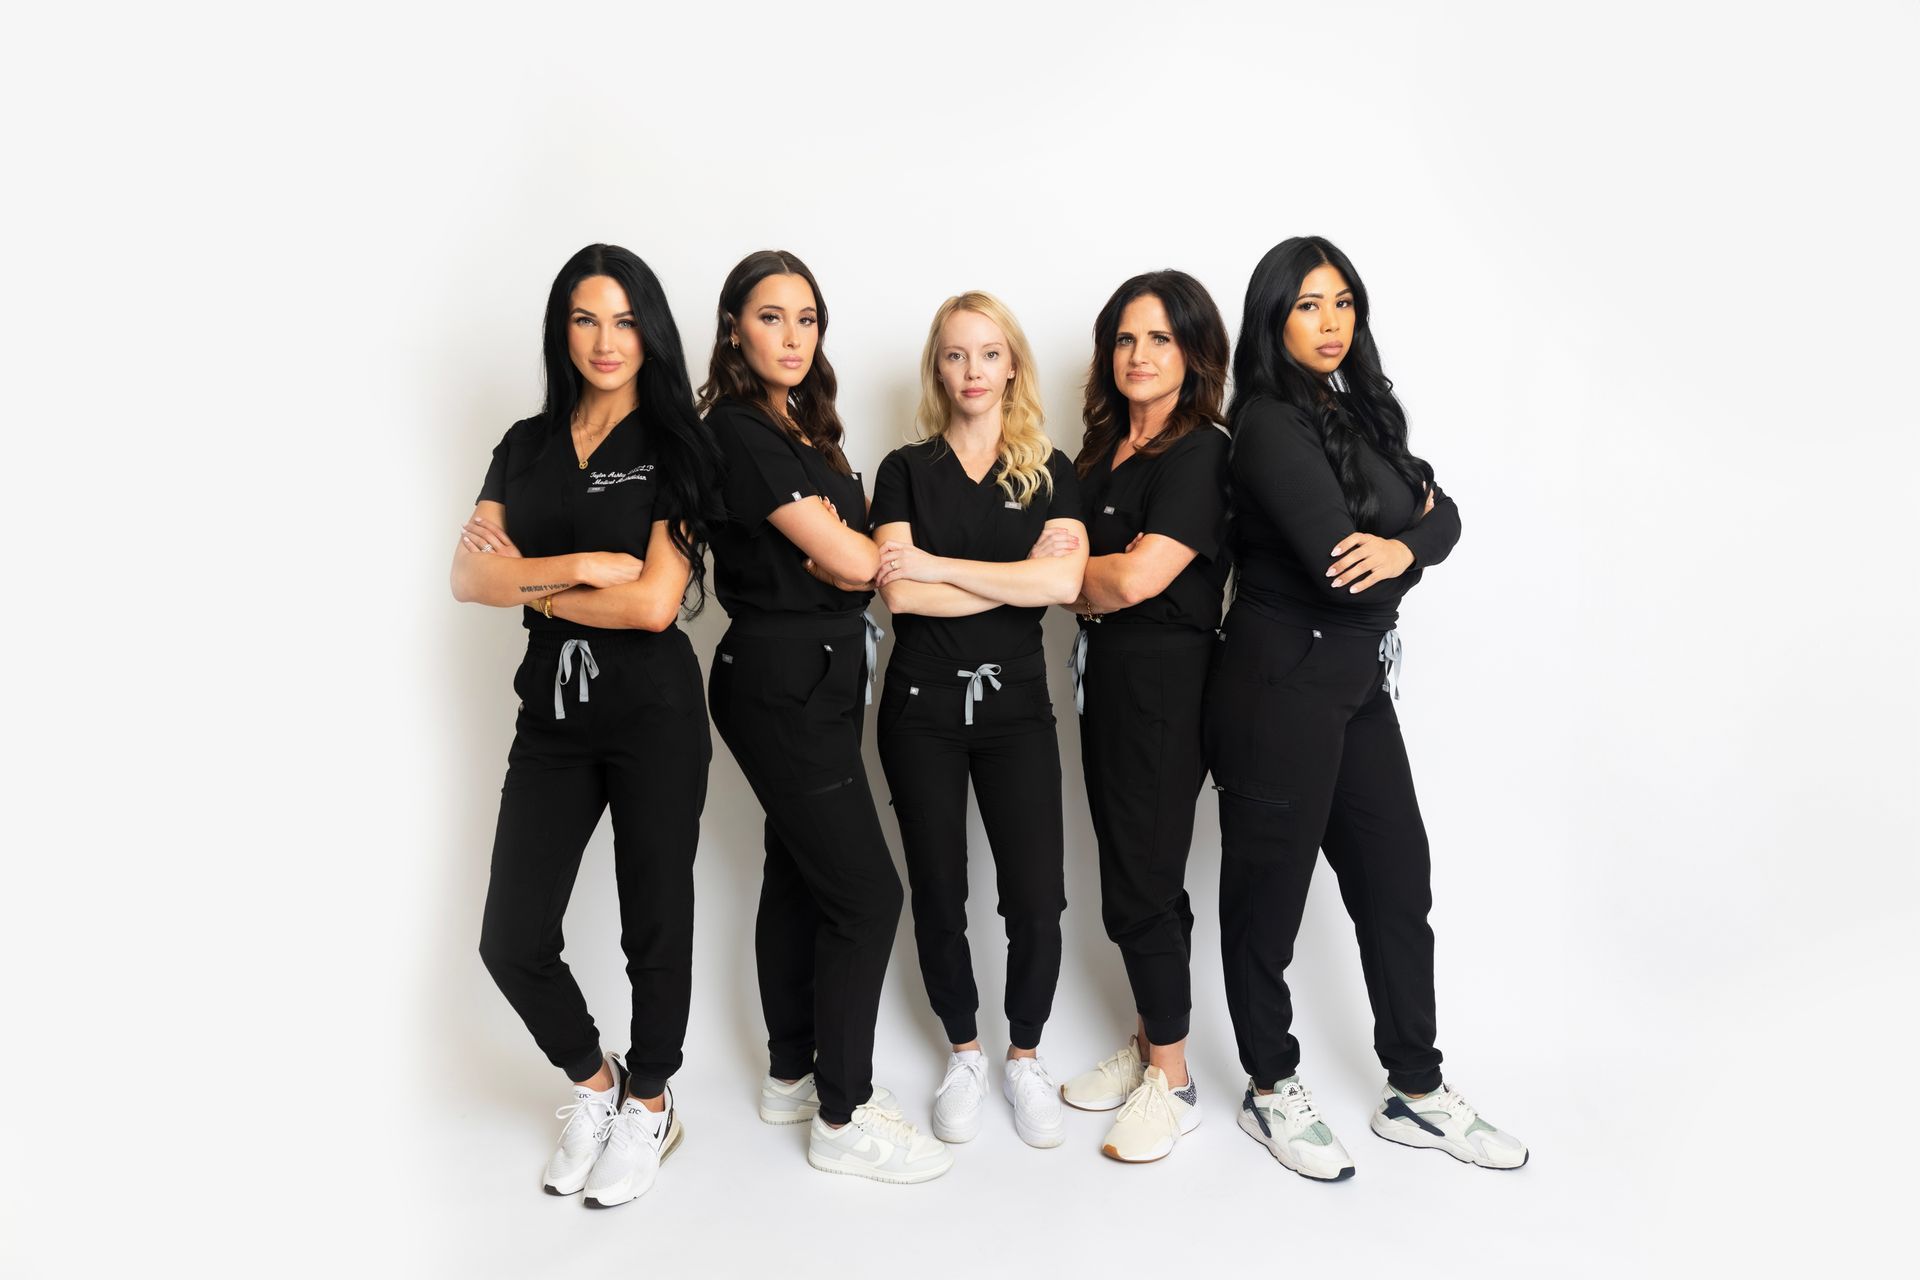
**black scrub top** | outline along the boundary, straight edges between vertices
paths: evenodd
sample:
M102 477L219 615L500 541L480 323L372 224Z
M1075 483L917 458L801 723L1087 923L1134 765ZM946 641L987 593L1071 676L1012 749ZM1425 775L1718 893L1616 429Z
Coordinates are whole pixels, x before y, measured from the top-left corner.
M1059 450L1053 450L1046 465L1054 484L1035 493L1023 509L997 483L1001 468L998 462L979 483L971 479L946 441L936 438L895 449L878 469L870 518L873 529L895 521L910 524L913 544L937 556L980 561L1016 562L1025 560L1048 520L1081 517L1078 479L1069 458ZM1023 657L1041 649L1044 607L1000 606L968 617L946 618L896 614L897 643L918 654L955 661L963 666Z
M524 557L535 558L593 551L623 552L645 559L654 521L678 517L664 508L668 500L659 492L661 475L652 436L636 412L617 422L581 469L566 424L551 425L544 415L514 423L497 446L476 501L500 502L507 510L507 532ZM529 630L575 636L607 635L613 631L543 615L536 607L523 607L523 623Z
M1212 425L1203 425L1172 443L1163 453L1132 455L1116 469L1111 463L1120 441L1104 452L1080 483L1091 557L1123 553L1134 537L1143 533L1164 535L1197 553L1163 592L1136 605L1104 616L1103 625L1138 622L1192 627L1203 631L1218 628L1229 561L1225 548L1230 437Z
M844 592L817 579L804 569L806 555L767 520L781 506L813 496L827 497L850 528L863 534L868 531L864 488L859 473L840 475L822 454L778 426L767 411L731 398L718 401L704 419L720 446L727 469L722 492L727 517L710 538L714 561L716 596L731 617L784 613L858 615L872 598L872 591Z
M1424 568L1443 560L1461 536L1458 506L1435 484L1433 509L1422 517L1426 497L1412 489L1364 438L1355 436L1356 458L1378 495L1376 527L1363 531L1400 540L1414 553L1414 564L1403 574L1354 594L1325 576L1333 547L1356 529L1342 490L1312 421L1299 409L1267 396L1258 396L1236 414L1231 467L1234 509L1234 556L1240 570L1235 599L1283 621L1336 634L1373 635L1395 628L1399 601L1420 582Z

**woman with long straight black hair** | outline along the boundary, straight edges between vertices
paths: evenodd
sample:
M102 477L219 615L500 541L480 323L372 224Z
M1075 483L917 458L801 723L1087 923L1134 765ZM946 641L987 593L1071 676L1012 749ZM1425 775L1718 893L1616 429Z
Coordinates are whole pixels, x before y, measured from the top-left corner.
M679 336L658 279L636 255L615 245L591 245L570 258L551 286L545 317L546 402L542 413L513 425L498 445L454 555L452 586L456 600L521 610L529 645L513 683L521 704L501 797L480 948L485 964L550 1061L572 1080L574 1101L543 1182L551 1195L585 1191L589 1207L610 1207L642 1195L683 1133L668 1081L680 1066L689 1009L695 855L711 750L697 660L676 621L689 586L704 600L704 547L717 516L718 453L693 407ZM607 809L612 813L623 950L633 993L627 1059L607 1053L562 954L562 921L585 846Z
M1235 596L1206 692L1206 754L1219 797L1222 856L1220 911L1225 991L1248 1084L1237 1122L1284 1165L1309 1178L1334 1181L1353 1175L1351 1158L1318 1113L1297 1072L1300 1055L1285 978L1318 852L1324 849L1356 931L1375 1024L1375 1050L1389 1077L1370 1127L1388 1141L1436 1149L1486 1168L1516 1168L1528 1158L1524 1144L1489 1124L1443 1079L1436 1039L1429 851L1397 717L1400 600L1455 544L1461 528L1455 503L1433 483L1433 469L1408 451L1406 418L1384 373L1370 328L1367 290L1347 257L1321 237L1282 241L1261 260L1249 283L1235 363L1231 413Z
M733 620L711 667L713 720L763 807L765 864L754 942L770 1058L759 1113L769 1124L811 1122L807 1159L816 1168L898 1184L938 1178L953 1162L943 1144L919 1134L871 1079L875 1021L903 895L876 813L860 750L878 630L862 613L872 595L879 554L867 535L866 493L841 448L844 432L835 408L836 378L822 348L828 310L812 272L792 253L761 250L739 262L722 285L709 377L698 398L726 458L725 518L713 535L717 595Z
M1203 696L1227 573L1226 538L1228 440L1222 408L1230 347L1220 312L1199 282L1183 272L1158 270L1124 282L1097 315L1083 414L1086 430L1076 467L1090 546L1077 612L1081 620L1072 655L1087 798L1099 849L1103 922L1121 952L1138 1014L1136 1033L1119 1051L1062 1087L1065 1102L1084 1110L1120 1110L1101 1150L1121 1162L1163 1159L1201 1120L1197 1088L1187 1071L1192 913L1184 884L1196 799L1206 773L1201 726Z

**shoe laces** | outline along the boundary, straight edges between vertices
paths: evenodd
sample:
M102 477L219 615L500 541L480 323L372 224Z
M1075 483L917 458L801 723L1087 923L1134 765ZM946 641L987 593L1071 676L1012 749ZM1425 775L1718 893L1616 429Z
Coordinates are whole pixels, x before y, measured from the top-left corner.
M1169 1126L1174 1124L1173 1112L1164 1086L1157 1086L1153 1081L1145 1081L1133 1090L1116 1116L1115 1125L1137 1118L1151 1122L1158 1121Z
M1047 1071L1042 1060L1037 1055L1030 1059L1008 1059L1008 1072L1013 1079L1015 1088L1023 1095L1035 1094L1050 1095L1057 1093L1058 1087ZM1025 1062L1031 1065L1016 1068L1016 1064Z
M903 1113L896 1108L869 1102L854 1109L850 1122L872 1135L888 1139L903 1148L911 1148L920 1136L918 1130L905 1120Z
M1450 1085L1444 1083L1428 1097L1446 1110L1451 1118L1464 1124L1470 1124L1479 1117L1477 1111L1467 1099ZM1423 1103L1429 1098L1414 1100Z
M1303 1130L1321 1121L1308 1088L1297 1081L1272 1095L1279 1100L1291 1124Z
M949 1063L938 1092L944 1094L951 1087L963 1081L969 1081L975 1090L983 1089L985 1071L984 1060L968 1060L955 1057Z
M587 1132L595 1143L606 1141L618 1107L597 1097L589 1098L559 1107L554 1117L567 1121L561 1136L563 1141L577 1129Z
M1121 1084L1128 1084L1141 1063L1138 1053L1130 1039L1129 1043L1097 1065L1102 1073Z
M625 1152L641 1142L656 1146L665 1129L665 1122L671 1111L649 1112L643 1116L623 1106L614 1115L609 1124L607 1139L609 1148Z

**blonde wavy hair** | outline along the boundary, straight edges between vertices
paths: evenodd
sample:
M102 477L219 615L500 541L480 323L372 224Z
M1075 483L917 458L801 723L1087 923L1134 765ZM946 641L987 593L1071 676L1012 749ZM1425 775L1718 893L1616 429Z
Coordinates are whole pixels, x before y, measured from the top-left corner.
M938 373L937 362L941 331L949 318L958 311L973 311L995 324L1005 336L1017 372L1007 385L1002 400L1002 436L997 457L1002 471L997 485L1024 508L1043 488L1050 493L1053 482L1047 464L1054 447L1044 430L1044 411L1030 345L1018 322L1004 304L988 293L972 291L947 299L935 312L921 360L921 395L914 422L922 439L945 438L952 406Z

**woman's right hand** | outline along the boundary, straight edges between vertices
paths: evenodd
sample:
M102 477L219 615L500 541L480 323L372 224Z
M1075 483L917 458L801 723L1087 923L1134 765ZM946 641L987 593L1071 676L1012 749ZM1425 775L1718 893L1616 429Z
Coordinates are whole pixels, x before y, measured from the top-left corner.
M596 588L606 588L634 582L640 577L644 564L643 560L626 553L608 552L579 553L576 577L579 584Z
M1059 526L1044 529L1029 553L1029 559L1065 556L1079 547L1079 537L1069 529Z

